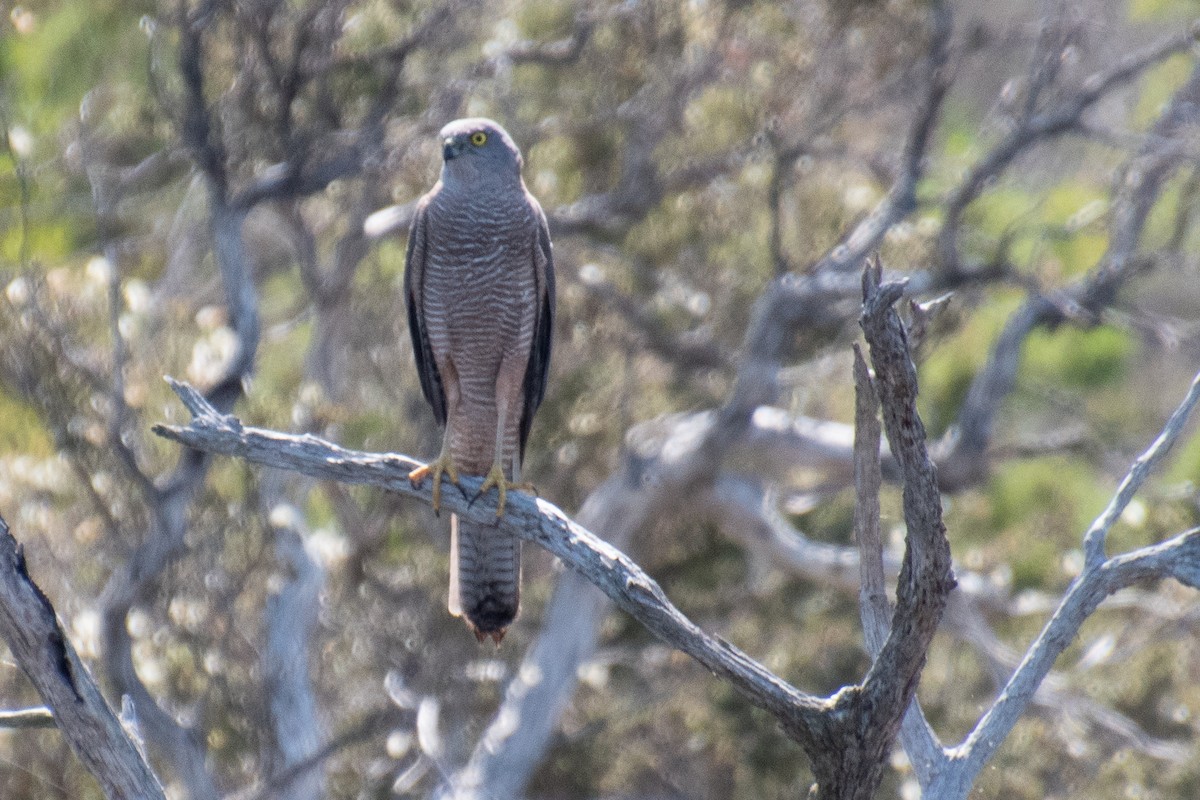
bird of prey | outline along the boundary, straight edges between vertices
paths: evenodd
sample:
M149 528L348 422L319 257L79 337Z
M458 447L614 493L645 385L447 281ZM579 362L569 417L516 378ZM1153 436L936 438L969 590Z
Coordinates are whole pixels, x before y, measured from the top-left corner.
M522 180L522 156L508 133L492 119L474 118L453 121L440 130L443 164L439 181L418 203L409 236L404 280L409 326L422 390L444 432L442 450L434 462L409 474L414 486L432 476L434 511L439 511L443 475L457 484L461 474L487 476L479 494L497 488L497 519L503 515L507 489L520 485L521 467L532 421L545 393L551 349L555 296L552 251L545 214ZM498 645L519 610L520 541L497 526L452 517L449 610L464 618L480 642L489 635Z

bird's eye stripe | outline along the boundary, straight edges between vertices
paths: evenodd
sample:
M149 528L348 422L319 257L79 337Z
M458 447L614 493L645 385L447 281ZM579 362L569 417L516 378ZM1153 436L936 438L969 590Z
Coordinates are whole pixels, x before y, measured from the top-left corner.
M487 142L487 134L481 131L477 131L471 135L470 140L473 145L477 146L481 146Z

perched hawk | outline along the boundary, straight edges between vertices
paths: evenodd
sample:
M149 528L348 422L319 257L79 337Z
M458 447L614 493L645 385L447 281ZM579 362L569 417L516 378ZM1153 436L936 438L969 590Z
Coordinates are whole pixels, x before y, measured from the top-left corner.
M493 120L474 118L451 122L440 131L444 163L438 183L419 201L409 236L404 284L409 324L422 390L444 432L442 450L436 461L409 474L415 485L432 475L434 510L439 510L442 475L457 483L460 474L487 476L480 493L494 487L498 490L497 518L503 514L507 489L519 483L524 452L532 420L545 392L551 348L555 295L552 253L545 215L536 199L526 189L521 174L522 156L508 133ZM498 644L519 610L520 542L496 526L452 518L449 610L465 619L480 641L489 635Z

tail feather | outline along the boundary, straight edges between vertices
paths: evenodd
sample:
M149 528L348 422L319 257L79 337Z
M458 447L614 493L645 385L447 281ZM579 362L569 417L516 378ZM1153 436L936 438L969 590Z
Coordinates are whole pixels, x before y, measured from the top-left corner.
M498 525L459 519L458 515L451 515L451 554L449 612L456 616L463 616L480 641L489 635L498 643L518 613L521 575L521 540L499 529Z

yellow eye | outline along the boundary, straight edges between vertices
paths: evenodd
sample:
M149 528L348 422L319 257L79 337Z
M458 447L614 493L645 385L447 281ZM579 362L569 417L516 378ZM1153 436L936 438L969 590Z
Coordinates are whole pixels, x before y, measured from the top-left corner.
M471 134L470 141L474 146L483 146L487 141L488 137L486 133L482 131L478 131Z

